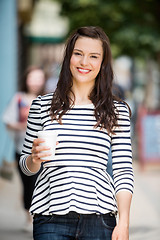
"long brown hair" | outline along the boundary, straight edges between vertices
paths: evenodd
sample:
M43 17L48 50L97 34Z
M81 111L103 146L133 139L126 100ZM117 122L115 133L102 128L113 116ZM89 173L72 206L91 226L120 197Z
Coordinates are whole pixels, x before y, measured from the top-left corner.
M117 125L117 115L115 109L114 100L118 100L112 93L113 72L112 67L112 58L109 39L102 29L100 27L92 26L87 26L79 28L71 35L66 44L65 52L61 70L58 83L57 82L57 87L53 95L51 106L51 114L52 120L56 119L60 123L62 124L62 116L75 104L69 97L71 92L72 84L72 75L70 69L70 61L73 51L76 42L79 37L87 37L100 40L102 42L103 50L103 58L100 70L96 78L95 85L93 89L90 94L89 98L92 102L94 104L95 108L94 112L97 123L94 127L98 127L107 129L109 133L113 133L113 127Z

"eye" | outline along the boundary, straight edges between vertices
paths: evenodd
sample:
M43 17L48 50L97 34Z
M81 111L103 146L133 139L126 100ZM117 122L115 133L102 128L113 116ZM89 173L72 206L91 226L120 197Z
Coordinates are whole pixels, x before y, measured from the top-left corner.
M98 57L95 55L91 55L91 58L97 59Z
M73 54L77 56L81 56L82 54L79 52L73 52Z

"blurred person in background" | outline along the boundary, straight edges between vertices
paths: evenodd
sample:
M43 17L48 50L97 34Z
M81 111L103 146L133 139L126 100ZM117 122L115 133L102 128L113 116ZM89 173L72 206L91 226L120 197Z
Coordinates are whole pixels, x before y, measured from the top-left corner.
M37 173L43 165L43 169L38 177L34 191L30 212L34 216L33 225L33 232L34 240L85 240L89 239L96 240L129 240L129 217L133 188L133 179L132 156L130 133L130 110L127 104L112 94L113 72L111 63L112 59L109 40L107 36L101 28L89 26L77 29L70 37L67 41L64 58L56 90L52 93L36 98L32 103L28 119L28 125L20 163L20 165L24 173L31 176ZM40 145L44 140L37 137L37 132L42 130L50 130L58 132L58 140L56 148L55 155L53 160L42 160L42 158L52 155L48 151L49 147ZM113 180L106 170L110 146L112 150L113 172ZM116 224L116 217L118 211L119 218Z
M32 229L32 219L29 213L29 209L31 205L31 201L35 183L36 179L37 179L38 173L33 176L26 176L21 170L19 166L19 161L25 136L26 129L27 125L27 120L30 107L33 99L34 99L39 95L43 95L44 93L46 78L45 71L44 73L43 69L37 66L29 66L26 70L22 79L21 84L21 89L13 97L6 109L3 116L3 120L11 137L13 138L15 145L15 157L17 164L18 170L22 181L23 193L23 201L24 209L26 210L26 214L27 224L24 225L24 230L28 230Z

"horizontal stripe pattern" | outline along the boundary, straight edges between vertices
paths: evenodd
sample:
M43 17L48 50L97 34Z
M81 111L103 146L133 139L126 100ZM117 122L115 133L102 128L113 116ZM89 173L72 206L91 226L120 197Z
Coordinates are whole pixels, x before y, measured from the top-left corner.
M29 114L26 134L20 164L23 171L26 175L30 175L34 174L26 166L26 157L31 154L31 150L33 141L37 136L37 131L42 130L50 130L57 131L59 143L56 148L56 153L54 159L43 163L43 169L37 180L33 196L32 204L30 210L31 213L41 213L46 215L54 213L57 214L65 214L71 211L75 211L79 213L106 213L112 211L117 211L115 193L122 191L128 191L133 192L133 180L132 155L130 133L130 123L128 109L124 103L114 102L117 110L119 126L114 129L114 134L108 135L107 131L99 128L94 128L96 121L94 114L94 108L93 104L76 106L70 109L62 118L62 126L56 120L52 121L49 113L50 105L52 98L52 94L48 94L42 97L40 96L34 100L31 106ZM106 171L110 146L112 151L113 171L113 180Z

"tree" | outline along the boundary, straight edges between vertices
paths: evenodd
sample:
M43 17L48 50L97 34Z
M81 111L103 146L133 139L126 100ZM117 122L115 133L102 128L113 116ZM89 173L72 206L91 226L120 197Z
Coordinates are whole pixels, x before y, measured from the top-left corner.
M110 38L112 49L113 54L115 57L124 54L133 57L137 56L144 57L148 56L156 59L160 57L160 1L158 0L92 0L76 0L72 1L68 0L59 0L62 5L62 10L61 14L67 16L70 20L70 31L80 26L89 25L97 25L102 27Z

